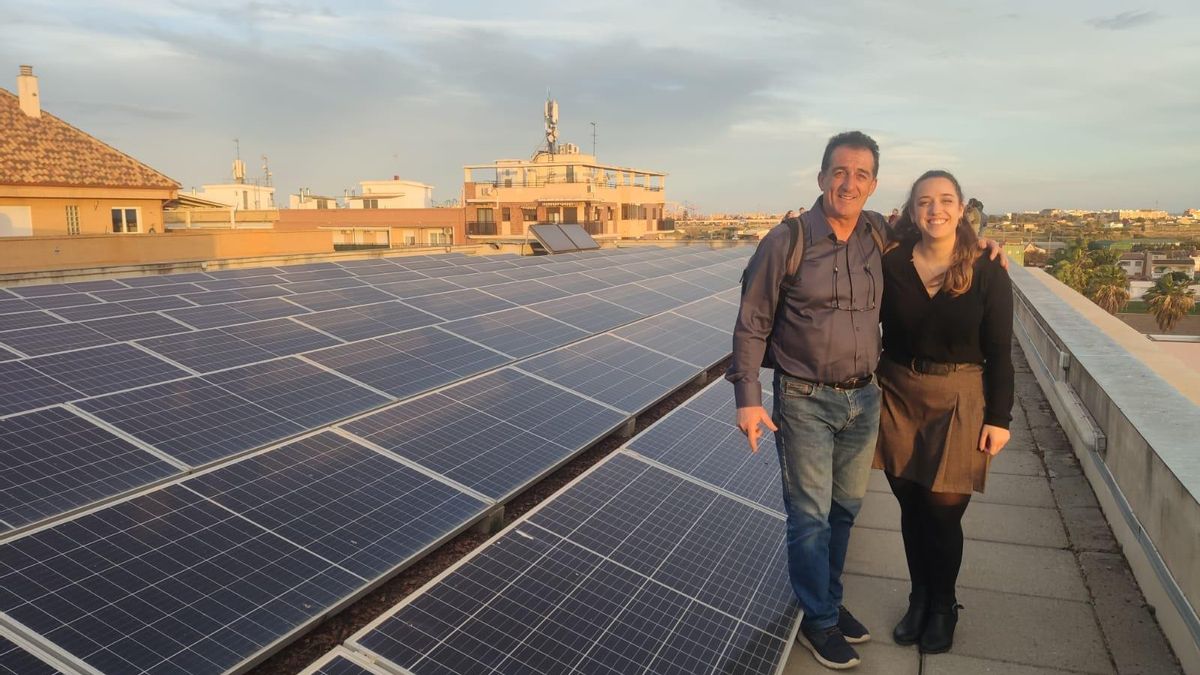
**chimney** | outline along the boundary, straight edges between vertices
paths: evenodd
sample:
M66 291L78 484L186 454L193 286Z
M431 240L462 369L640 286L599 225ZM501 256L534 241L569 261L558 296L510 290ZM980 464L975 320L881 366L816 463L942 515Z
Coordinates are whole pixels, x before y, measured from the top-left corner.
M393 181L399 181L400 179L400 177L398 175L394 175L393 177Z
M20 71L17 80L20 109L29 117L37 118L41 117L40 103L37 77L33 75L32 66L28 65L20 65Z

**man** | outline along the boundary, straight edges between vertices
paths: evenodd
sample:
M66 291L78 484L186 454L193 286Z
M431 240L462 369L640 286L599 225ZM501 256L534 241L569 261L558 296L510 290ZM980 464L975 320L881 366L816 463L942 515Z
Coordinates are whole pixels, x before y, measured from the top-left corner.
M790 233L786 222L774 227L764 238L746 268L741 305L734 331L733 360L725 377L734 384L739 428L747 435L752 452L757 450L762 425L775 433L784 489L789 578L804 614L799 639L823 666L838 669L854 667L860 660L851 644L870 640L869 632L842 604L842 573L851 528L865 495L878 430L880 394L873 377L881 349L878 309L882 294L881 252L875 236L886 227L881 214L862 210L878 184L879 150L875 140L854 130L831 137L825 149L817 182L823 194L801 218L800 237L806 234L796 282L780 304L780 287L786 272ZM774 417L762 407L759 369L765 353L774 365ZM984 242L994 258L1001 251L995 242Z
M860 658L847 641L865 642L870 633L842 605L841 577L850 530L864 497L879 424L879 389L872 379L880 351L879 312L882 273L878 246L870 228L883 224L878 214L864 215L863 206L876 188L879 152L877 142L859 131L834 135L825 149L817 182L823 194L802 217L806 234L798 282L780 305L781 316L775 317L790 235L787 225L776 226L763 239L747 267L741 306L734 331L733 360L726 377L735 385L738 425L756 451L762 425L775 432L784 486L789 577L804 614L800 639L820 663L833 669L857 666ZM774 365L775 421L762 406L758 376L769 334Z

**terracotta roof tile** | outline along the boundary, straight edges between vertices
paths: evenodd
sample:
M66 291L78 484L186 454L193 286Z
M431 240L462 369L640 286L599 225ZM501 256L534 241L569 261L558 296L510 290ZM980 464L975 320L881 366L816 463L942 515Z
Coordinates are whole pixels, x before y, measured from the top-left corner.
M179 188L178 182L104 143L43 110L40 118L32 118L21 112L18 96L0 87L0 185L25 185L138 188Z

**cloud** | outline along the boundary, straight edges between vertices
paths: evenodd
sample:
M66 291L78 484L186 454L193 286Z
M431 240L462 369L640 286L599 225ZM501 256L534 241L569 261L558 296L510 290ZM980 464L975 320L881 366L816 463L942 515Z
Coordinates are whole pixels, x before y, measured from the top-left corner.
M192 114L181 110L177 110L117 102L89 101L74 101L64 100L56 103L57 109L78 114L93 115L110 114L121 118L134 117L157 121L173 121L191 118Z
M1144 10L1140 11L1128 11L1106 17L1098 17L1087 20L1087 23L1099 29L1110 30L1125 30L1140 27L1158 20L1164 18L1156 12L1151 10Z

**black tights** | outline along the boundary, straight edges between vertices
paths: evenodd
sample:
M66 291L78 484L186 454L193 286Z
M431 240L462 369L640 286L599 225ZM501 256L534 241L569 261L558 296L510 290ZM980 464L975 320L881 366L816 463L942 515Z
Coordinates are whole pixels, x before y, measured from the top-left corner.
M934 602L952 604L955 600L955 586L962 560L963 540L961 521L971 498L971 494L933 492L918 483L887 475L888 482L901 507L901 528L914 595L926 595Z

